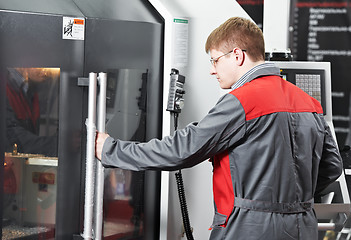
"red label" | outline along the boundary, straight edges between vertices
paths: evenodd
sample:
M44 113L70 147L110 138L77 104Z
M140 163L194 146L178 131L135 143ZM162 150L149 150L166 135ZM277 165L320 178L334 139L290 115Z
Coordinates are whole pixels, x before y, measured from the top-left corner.
M74 24L84 25L84 20L80 19L74 19Z

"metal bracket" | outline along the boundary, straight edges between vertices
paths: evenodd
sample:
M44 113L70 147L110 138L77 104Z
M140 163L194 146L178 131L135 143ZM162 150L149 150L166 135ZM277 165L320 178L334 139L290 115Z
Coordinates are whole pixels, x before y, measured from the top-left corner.
M88 87L89 85L89 78L83 77L78 77L77 85L80 86L84 87Z

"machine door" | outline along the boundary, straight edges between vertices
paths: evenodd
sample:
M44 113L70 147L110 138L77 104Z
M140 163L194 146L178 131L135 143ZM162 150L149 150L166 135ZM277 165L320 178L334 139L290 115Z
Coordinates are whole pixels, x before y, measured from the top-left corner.
M84 51L84 41L62 40L62 16L48 14L30 13L11 11L0 11L1 24L0 29L0 136L0 197L2 204L0 210L2 239L71 239L74 233L80 233L81 205L81 181L82 157L81 142L84 123L82 115L83 90L77 86L77 77L83 73Z
M135 141L146 141L152 138L160 138L162 131L162 90L163 20L150 4L140 1L114 1L70 0L56 1L54 5L48 5L42 0L36 0L44 4L19 4L15 1L3 0L0 7L0 182L0 227L3 240L6 233L21 230L24 235L11 236L7 239L31 238L50 239L72 239L81 235L83 228L84 210L85 148L87 107L86 87L78 86L77 79L92 72L104 72L108 73L107 100L107 130L112 136ZM105 172L104 223L104 235L106 239L116 239L131 238L156 239L159 231L159 215L160 173L154 171L139 173L134 173L117 169L110 169ZM72 24L85 33L78 38L66 38L73 28ZM24 9L17 9L20 5ZM124 17L120 19L121 12Z
M147 138L146 133L148 129L147 119L150 113L149 108L147 91L148 87L148 69L111 69L106 73L90 73L89 78L80 78L81 83L89 80L88 106L87 131L86 164L85 189L84 220L84 231L82 235L85 238L108 239L156 239L158 235L157 225L159 216L159 190L158 185L159 173L146 171L137 172L115 168L105 168L95 158L95 131L107 132L112 137L118 139L137 142L145 142ZM97 89L97 81L99 86Z
M161 137L162 115L162 57L162 24L142 21L123 21L118 19L119 13L110 20L93 18L87 10L87 19L84 77L88 76L92 72L99 73L103 72L107 74L106 125L106 130L112 137L124 140L142 142ZM105 169L104 181L103 224L102 236L106 239L158 239L160 222L160 172L155 171L135 172L118 169ZM137 4L133 0L133 6Z
M112 70L108 73L107 89L106 118L106 131L115 138L126 140L142 142L146 140L146 125L147 111L146 110L148 69L118 69ZM103 234L106 239L124 239L128 237L133 239L144 235L144 206L145 172L135 172L116 168L118 169L105 169L104 194L104 227ZM149 207L154 207L150 204Z

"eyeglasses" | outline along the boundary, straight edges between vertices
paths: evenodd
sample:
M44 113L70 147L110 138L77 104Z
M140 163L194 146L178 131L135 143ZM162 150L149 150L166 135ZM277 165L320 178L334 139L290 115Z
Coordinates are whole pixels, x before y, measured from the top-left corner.
M213 58L210 59L210 63L214 66L217 64L220 58L229 54L233 52L234 50L234 49L229 52L222 55L218 57L213 59ZM244 52L247 50L242 50Z

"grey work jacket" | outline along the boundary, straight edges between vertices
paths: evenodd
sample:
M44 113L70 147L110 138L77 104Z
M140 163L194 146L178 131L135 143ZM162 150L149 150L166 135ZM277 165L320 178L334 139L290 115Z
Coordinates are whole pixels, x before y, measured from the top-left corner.
M161 140L154 139L146 143L136 143L108 138L103 146L102 163L105 167L117 167L136 171L150 169L173 170L191 167L211 157L214 168L213 182L215 207L215 215L210 239L241 239L245 240L256 239L303 239L317 239L317 221L313 209L313 196L338 178L342 170L342 162L335 142L323 117L322 109L318 101L310 97L301 90L275 74L263 76L254 72L243 85L220 98L218 102L198 124L192 124Z

